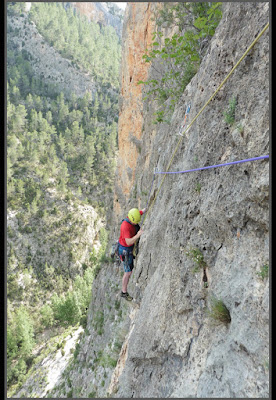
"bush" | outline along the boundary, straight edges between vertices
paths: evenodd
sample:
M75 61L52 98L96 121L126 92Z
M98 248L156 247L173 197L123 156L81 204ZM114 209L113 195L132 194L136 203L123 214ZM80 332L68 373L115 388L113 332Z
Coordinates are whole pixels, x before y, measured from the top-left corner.
M268 264L264 264L261 268L262 269L258 272L257 273L258 276L263 280L268 277L269 273L269 266Z
M210 300L210 309L207 310L209 317L215 321L223 323L229 323L231 322L231 318L229 310L227 308L223 302L223 301L218 299L213 296L212 296Z
M93 275L95 279L98 275L100 270L101 270L101 266L102 265L98 264L94 267L93 271Z
M99 364L104 367L115 368L117 364L117 360L110 355L110 354L105 353L100 357L99 362Z
M123 341L116 340L114 343L114 348L115 352L119 354L123 345Z
M25 359L19 359L19 360L11 369L11 374L12 380L17 380L18 382L22 382L26 373L27 369L27 366L24 360Z
M230 125L233 125L235 121L235 113L237 101L236 97L232 97L229 101L229 104L227 110L223 112L225 122Z
M103 331L104 319L104 313L101 311L99 311L95 314L93 322L94 328L97 331L98 335L102 335Z
M80 345L81 344L77 343L74 353L74 358L76 359L79 353L80 349Z
M197 182L195 186L195 189L199 194L201 190L201 186L200 182Z
M15 230L9 226L7 228L7 232L8 238L14 238L15 236Z
M87 315L82 315L82 316L80 320L80 325L85 329L87 325Z
M79 276L78 275L73 285L73 290L66 293L66 295L59 296L55 293L52 298L52 307L54 314L54 319L61 322L65 324L69 324L74 325L79 322L85 327L86 326L87 312L89 305L91 297L91 285L93 281L93 273L92 268L87 268L83 277Z
M115 305L114 306L116 310L119 310L120 306L120 301L119 300L115 300Z
M15 314L14 321L14 333L17 342L18 352L22 357L29 357L31 351L35 343L33 338L34 336L34 324L32 320L27 311L22 304L18 309Z
M55 293L52 300L52 305L54 312L54 318L66 324L75 324L79 322L82 314L78 297L75 292L68 292L66 296L58 297Z
M7 278L7 294L9 299L12 300L22 300L23 295L24 291L23 287L18 284L18 279L16 274L9 274Z
M143 58L145 62L151 62L156 59L159 65L164 64L162 71L157 70L157 62L151 66L158 72L158 78L147 81L140 81L137 83L147 85L148 89L146 98L149 97L158 102L159 110L155 113L156 117L155 123L166 122L165 115L169 115L173 112L175 105L183 93L185 88L197 71L205 52L206 44L214 34L222 15L220 7L221 3L196 3L180 2L176 5L166 4L158 11L156 18L157 26L163 27L173 26L178 25L180 33L176 33L171 37L163 38L163 33L160 31L153 34L151 49L147 49Z

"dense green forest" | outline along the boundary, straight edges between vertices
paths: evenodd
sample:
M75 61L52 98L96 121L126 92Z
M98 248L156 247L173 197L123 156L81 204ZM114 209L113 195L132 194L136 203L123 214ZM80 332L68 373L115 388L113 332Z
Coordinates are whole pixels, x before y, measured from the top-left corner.
M85 327L87 310L91 294L91 284L104 259L108 232L102 227L99 232L100 248L97 252L93 250L81 268L76 266L81 249L72 240L83 235L90 223L79 218L78 209L80 205L94 206L100 218L104 218L106 206L110 206L110 195L113 191L113 182L117 144L118 96L120 49L119 39L112 27L102 27L75 14L70 8L65 10L61 3L33 3L30 14L24 14L24 3L9 3L7 10L8 16L7 33L7 195L8 215L12 215L16 220L18 228L13 228L8 222L8 256L7 279L8 304L7 347L7 371L8 385L18 385L24 380L27 371L34 361L32 351L40 333L47 328L55 329L80 323ZM46 82L33 71L30 54L25 50L19 51L13 40L19 33L8 20L12 16L33 20L44 37L61 55L74 61L76 68L90 72L98 85L97 91L78 98L74 92L65 95L56 85ZM34 254L33 241L42 248ZM55 263L51 263L51 256L56 256Z
M77 69L82 69L87 72L89 72L95 81L117 88L119 87L119 71L121 51L121 46L120 39L112 26L100 26L75 12L71 7L65 8L67 3L52 3L48 2L36 3L34 2L28 15L28 19L35 22L38 30L47 42L57 50L63 57L71 60ZM20 3L19 5L10 7L10 12L20 14L24 8L24 3Z

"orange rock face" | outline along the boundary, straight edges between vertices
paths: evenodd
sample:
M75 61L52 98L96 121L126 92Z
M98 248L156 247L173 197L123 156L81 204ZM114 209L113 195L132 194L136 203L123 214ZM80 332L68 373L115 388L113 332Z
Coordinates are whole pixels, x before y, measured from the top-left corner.
M119 151L117 168L118 176L118 182L126 201L128 198L134 182L135 172L137 167L137 159L139 154L135 139L140 140L142 135L143 115L142 92L142 85L138 85L138 82L147 80L148 71L150 64L143 61L142 57L152 41L152 35L154 27L154 23L152 20L154 3L146 2L136 3L132 2L127 5L124 25L123 30L123 39L121 77L121 108L119 114L118 137ZM116 213L120 213L120 206L118 203L118 197L115 192L114 209Z
M104 21L104 14L98 10L97 11L96 5L92 2L73 2L70 4L80 12L80 14L85 15L89 20L93 20L95 22L100 22Z

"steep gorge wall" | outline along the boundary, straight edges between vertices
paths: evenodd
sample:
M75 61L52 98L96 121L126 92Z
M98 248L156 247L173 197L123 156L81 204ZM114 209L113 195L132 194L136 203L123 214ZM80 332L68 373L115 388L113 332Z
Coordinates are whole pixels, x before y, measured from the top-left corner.
M258 274L269 259L269 164L266 160L181 175L167 176L157 198L144 223L139 252L128 289L134 297L132 305L120 299L121 273L120 266L109 263L103 266L94 282L86 329L80 341L76 365L72 365L67 373L76 397L150 398L215 398L263 398L269 396L269 280L260 278ZM186 105L191 102L192 106L187 123L191 121L209 98L269 19L269 3L223 3L223 17L211 42L197 74L186 88L176 108L170 125L153 125L155 106L151 101L143 102L141 88L136 81L152 75L136 54L142 54L154 28L151 21L153 14L152 3L129 3L123 30L124 49L122 71L122 88L119 125L119 155L113 221L108 225L117 235L120 218L133 203L134 191L139 205L144 206L146 201L145 190L149 190L154 168L165 170L179 139L177 133L183 122ZM268 29L183 139L171 166L174 171L188 169L268 154L269 150L269 31ZM222 300L230 312L231 320L229 324L213 323L206 311L213 295ZM189 246L200 249L206 263L206 277L201 269L194 273L195 263L185 254ZM236 123L232 128L225 122L223 114L233 96L237 96ZM115 369L110 357L116 357L119 343L123 345ZM157 190L163 177L159 176L154 183L153 192ZM52 392L53 397L63 397L58 390ZM71 388L65 383L65 393Z
M269 281L260 279L258 273L269 260L269 163L263 160L250 163L176 176L168 176L145 223L140 243L140 250L129 288L140 307L134 318L123 369L120 362L117 397L268 397L269 329ZM142 192L150 186L153 169L165 170L179 138L177 133L184 119L185 107L191 101L192 107L188 122L192 120L253 40L269 20L269 3L223 3L223 16L197 74L187 87L175 111L170 126L163 124L157 127L152 124L154 105L149 102L144 103L137 127L144 127L135 133L140 142L141 151L134 158L131 153L130 124L121 111L119 123L121 127L118 174L123 192L117 211L132 204L125 200L135 185L139 198L143 198ZM268 154L269 150L269 30L258 42L184 138L170 169L176 171ZM206 312L212 295L222 300L231 313L231 324L212 324ZM185 253L189 246L200 248L207 264L206 272L208 287L203 283L203 271L193 273L194 263ZM236 124L232 128L225 122L223 114L233 96L237 97ZM132 25L134 8L131 4L128 11L130 18L126 21L125 34ZM140 48L135 47L132 54L124 55L123 60L131 60ZM122 111L128 104L130 95L122 98ZM154 190L158 188L163 177L155 180ZM133 88L125 89L122 81L123 95ZM135 28L136 33L141 29L139 23Z
M144 62L142 57L151 42L152 34L154 31L154 22L152 19L154 12L160 3L145 3L128 3L125 13L125 18L123 28L123 42L122 55L121 78L121 86L118 134L118 139L119 149L117 170L114 205L115 213L118 216L123 210L130 195L131 189L134 185L135 173L137 166L137 161L141 147L141 141L143 121L142 85L138 85L139 80L144 81L147 79L149 64Z

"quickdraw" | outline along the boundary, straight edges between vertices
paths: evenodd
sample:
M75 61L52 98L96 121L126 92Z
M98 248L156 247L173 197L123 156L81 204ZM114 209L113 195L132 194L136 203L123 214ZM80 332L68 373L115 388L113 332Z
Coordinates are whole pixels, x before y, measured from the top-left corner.
M186 108L184 119L184 121L182 125L180 127L178 134L183 137L183 134L182 133L184 129L186 122L187 117L190 111L191 105L190 103L189 103Z

